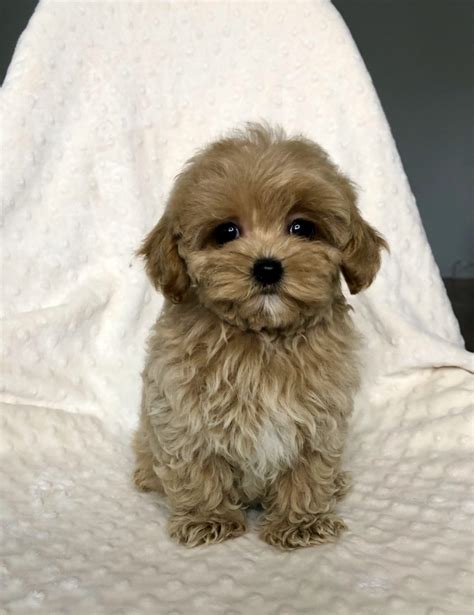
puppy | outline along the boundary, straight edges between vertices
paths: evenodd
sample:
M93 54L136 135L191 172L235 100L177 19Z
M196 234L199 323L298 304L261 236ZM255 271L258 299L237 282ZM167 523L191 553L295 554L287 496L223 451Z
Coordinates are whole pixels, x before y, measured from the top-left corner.
M191 159L176 180L163 217L145 240L138 254L143 256L150 279L166 298L163 310L152 331L143 379L143 396L140 423L134 442L137 464L134 477L137 487L166 494L172 509L168 531L175 540L189 546L216 543L245 533L245 507L258 502L264 509L259 534L268 543L286 550L332 541L346 528L333 509L348 487L348 475L339 468L358 377L355 354L358 341L341 288L341 272L353 294L369 286L380 267L380 251L387 246L383 238L363 220L357 208L354 188L318 145L302 137L287 138L281 130L250 124L246 129L214 143Z

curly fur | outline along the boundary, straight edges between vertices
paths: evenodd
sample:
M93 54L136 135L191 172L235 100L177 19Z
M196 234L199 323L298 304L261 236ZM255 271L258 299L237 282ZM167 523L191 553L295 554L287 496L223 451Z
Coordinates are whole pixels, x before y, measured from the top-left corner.
M387 246L379 234L362 219L357 209L354 189L319 146L301 137L288 139L282 131L254 125L208 146L191 159L175 183L163 218L146 238L140 251L152 282L166 297L164 309L152 331L143 379L143 397L140 425L135 436L136 465L135 482L141 488L165 493L173 509L168 528L173 538L189 546L223 541L246 531L244 508L258 501L264 509L260 536L274 546L291 549L334 540L346 526L334 513L335 503L348 489L348 476L339 468L355 389L358 384L356 361L357 338L341 288L341 272L353 294L370 285L380 265L380 249ZM285 273L276 293L265 294L250 274L254 261L262 256L280 259ZM213 242L212 231L219 223L231 220L241 225L242 237L220 247ZM314 240L288 235L288 223L301 216L314 222L318 231Z

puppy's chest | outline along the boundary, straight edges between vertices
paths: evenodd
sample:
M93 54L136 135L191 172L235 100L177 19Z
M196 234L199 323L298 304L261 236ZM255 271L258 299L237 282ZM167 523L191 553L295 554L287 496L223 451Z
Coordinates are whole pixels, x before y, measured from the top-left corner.
M169 401L172 411L162 419L174 429L184 430L197 450L213 452L223 456L242 470L246 482L255 485L265 481L293 464L306 440L314 435L319 418L318 409L315 399L320 393L316 369L301 348L284 350L280 347L251 344L238 344L238 340L231 340L211 357L199 347L185 358L174 353L165 354L161 366L155 370L159 381L159 386Z
M292 465L298 454L300 440L296 423L287 416L283 416L279 413L268 411L262 423L256 431L249 455L242 458L242 468L244 476L243 482L249 484L250 493L254 484L274 478L279 472Z
M281 469L290 466L298 451L298 430L296 422L277 405L269 407L257 402L254 404L248 403L238 418L229 425L229 431L231 435L230 446L231 453L235 452L245 470L263 478L273 474Z
M235 373L224 377L219 375L219 365L215 377L221 383L219 394L206 398L205 391L202 398L203 415L208 417L209 434L216 451L227 456L239 465L249 483L267 480L283 469L290 466L296 458L303 439L299 420L303 418L303 410L298 414L299 401L288 392L284 376L274 371L267 365L256 369L252 372L236 369ZM287 374L286 378L292 378L292 374Z

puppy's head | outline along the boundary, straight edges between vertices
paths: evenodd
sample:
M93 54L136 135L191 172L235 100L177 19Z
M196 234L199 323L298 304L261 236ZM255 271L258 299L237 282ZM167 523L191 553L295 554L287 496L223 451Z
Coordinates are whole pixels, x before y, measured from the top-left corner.
M249 329L296 327L306 319L328 309L336 297L340 297L340 271L344 276L351 292L356 293L369 286L379 269L381 248L388 247L380 235L363 220L357 208L354 189L346 177L341 174L318 145L303 138L286 138L283 132L252 124L244 131L210 145L192 158L177 179L162 219L145 240L139 253L144 256L149 277L170 301L179 302L194 298L228 322Z

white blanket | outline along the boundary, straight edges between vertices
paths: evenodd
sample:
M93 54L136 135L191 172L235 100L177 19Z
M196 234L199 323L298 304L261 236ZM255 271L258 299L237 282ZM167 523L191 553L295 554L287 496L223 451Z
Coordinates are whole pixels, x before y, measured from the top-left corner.
M2 380L0 512L4 533L0 547L3 613L89 614L224 614L464 614L472 608L472 515L471 486L473 377L471 357L463 345L388 126L371 81L344 23L330 2L75 2L42 0L20 41L2 89L2 195L4 199L2 311L5 366ZM244 121L261 119L281 124L289 133L302 132L319 142L359 186L362 214L384 234L391 246L378 279L368 291L351 299L367 347L364 375L348 445L346 467L354 471L355 487L340 508L351 529L338 544L282 554L258 540L255 531L223 545L190 550L174 545L166 535L166 505L156 496L136 493L131 485L130 430L136 422L145 337L161 306L133 253L147 230L158 219L174 175L195 148Z

